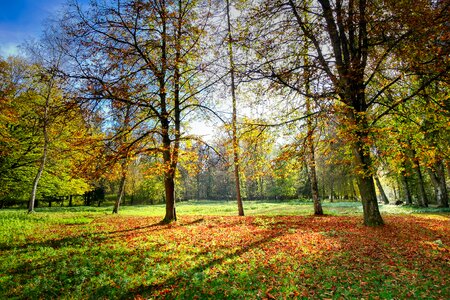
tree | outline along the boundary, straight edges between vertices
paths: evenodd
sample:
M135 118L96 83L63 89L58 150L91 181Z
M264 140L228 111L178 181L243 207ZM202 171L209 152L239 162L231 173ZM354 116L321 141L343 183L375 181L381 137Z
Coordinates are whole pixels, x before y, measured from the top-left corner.
M182 139L182 124L183 114L187 114L198 105L197 98L217 78L213 77L203 80L200 76L208 64L205 60L204 37L209 18L208 5L194 1L171 1L167 0L151 1L130 1L113 1L109 3L93 1L89 11L83 11L77 3L68 7L65 18L60 21L66 35L63 51L72 59L72 67L65 70L73 79L84 86L84 95L79 100L94 103L105 101L121 102L136 106L146 111L135 122L141 125L139 130L134 130L132 145L144 139L144 146L139 150L143 153L161 155L163 163L166 210L164 222L176 221L175 202L175 178Z
M28 213L34 212L36 194L39 182L41 178L47 159L48 149L50 142L49 132L51 123L50 112L52 100L55 98L56 88L56 74L54 71L46 72L46 70L41 69L41 73L36 74L41 78L39 78L37 84L43 84L42 89L36 90L36 93L29 98L42 98L43 102L40 110L38 107L37 111L42 111L41 115L39 116L38 125L42 130L43 139L42 152L39 162L39 167L33 182L30 200L28 206Z
M386 97L390 90L402 84L403 74L411 70L411 66L396 70L388 67L396 60L398 53L408 48L409 42L419 39L423 41L427 35L436 35L443 23L443 9L433 10L430 3L423 1L414 15L409 13L412 6L402 2L384 1L378 2L362 0L337 1L319 0L311 4L305 1L261 1L251 22L256 22L254 33L247 39L254 44L255 57L259 58L253 69L257 73L298 93L308 96L303 88L304 80L298 75L305 67L304 60L305 54L298 50L306 37L314 51L306 54L315 68L315 79L321 79L312 96L316 99L333 98L335 104L331 112L339 118L342 131L346 133L346 142L351 148L356 178L363 205L364 224L371 226L383 225L377 202L373 177L372 156L370 152L372 142L372 126L402 103L406 102L446 73L448 66L435 64L440 67L420 84L403 97L396 99ZM436 17L430 27L423 20L424 15ZM375 80L380 73L385 79L381 86ZM380 5L385 5L390 9L383 9ZM433 52L422 52L428 55ZM439 56L433 55L439 61ZM382 102L383 108L378 107Z
M2 81L7 84L8 88L2 88L5 102L1 110L3 116L0 121L1 132L0 137L0 168L1 172L0 181L2 188L0 198L2 202L18 203L27 200L29 212L33 212L37 198L41 200L46 197L65 196L84 193L88 188L85 178L75 171L77 164L84 162L87 150L89 135L83 119L80 110L68 103L62 89L63 81L59 79L55 72L42 58L38 49L34 48L33 62L22 58L11 58L5 61L5 68L2 74Z
M238 212L239 216L244 216L244 211L241 197L240 178L240 173L239 148L239 142L237 136L237 123L236 94L235 71L236 73L235 67L233 51L233 38L231 26L230 13L230 0L226 0L227 29L228 43L228 53L230 69L231 83L232 109L232 121L231 123L232 129L233 157L234 175L236 189L236 193L238 208Z

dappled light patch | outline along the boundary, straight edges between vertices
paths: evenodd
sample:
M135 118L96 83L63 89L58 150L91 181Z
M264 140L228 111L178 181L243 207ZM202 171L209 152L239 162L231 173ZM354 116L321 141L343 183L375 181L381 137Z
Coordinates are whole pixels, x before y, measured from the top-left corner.
M49 225L38 231L24 231L23 237L10 245L4 244L1 249L1 298L24 297L37 298L50 295L57 297L133 298L137 299L158 298L268 298L310 297L317 298L366 298L376 296L382 298L430 298L443 299L450 294L445 275L449 270L450 220L446 217L429 218L422 216L385 216L386 225L379 228L369 228L362 225L360 217L348 216L303 217L289 216L261 216L239 217L207 216L186 216L175 222L163 226L158 217L114 216L97 215L91 223ZM40 226L40 221L28 226Z

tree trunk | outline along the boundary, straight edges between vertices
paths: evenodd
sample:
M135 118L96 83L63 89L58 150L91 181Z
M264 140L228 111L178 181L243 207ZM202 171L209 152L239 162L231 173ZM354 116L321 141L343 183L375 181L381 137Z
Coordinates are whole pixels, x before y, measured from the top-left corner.
M313 130L312 121L309 117L307 121L308 130L306 142L307 142L307 156L308 168L310 179L311 192L314 205L314 215L323 215L323 211L320 200L319 195L318 183L317 179L316 166L315 155L314 151ZM311 99L307 98L306 103L307 114L310 114L311 109L310 108L310 100Z
M73 199L73 197L71 194L69 197L69 207L72 207L73 205L73 201L72 203Z
M238 207L238 216L244 216L244 212L243 205L241 197L240 178L240 174L239 165L240 163L238 149L239 151L239 145L237 137L237 112L235 76L235 69L233 53L233 42L231 29L230 10L230 0L226 0L227 25L228 41L228 49L230 69L231 83L232 105L232 134L233 152L234 174L235 181L236 195Z
M173 176L167 175L164 180L166 203L166 209L165 216L163 220L163 223L169 223L177 220L176 214L175 199L175 187L174 180Z
M377 200L375 191L375 187L371 176L358 176L357 179L358 185L363 206L364 224L368 226L376 226L383 225L383 221L380 214Z
M310 180L311 192L314 205L314 215L323 215L323 211L321 203L319 196L319 192L316 168L315 154L314 141L314 130L312 116L310 116L312 112L311 105L311 97L305 97L306 115L310 117L307 118L307 125L306 148L306 158ZM310 63L309 58L306 54L304 58L304 63L306 67L303 73L304 84L305 90L305 94L309 95L311 93L310 80L309 65ZM305 36L304 41L305 52L307 53L309 50L309 44L307 39ZM322 183L323 191L322 196L325 200L325 182Z
M413 149L411 143L409 143L409 144L411 151L411 155L413 163L413 168L415 171L417 176L419 193L418 198L418 205L422 207L428 207L428 198L426 194L425 186L423 177L420 165L418 160L416 156L416 152L414 148Z
M39 168L37 173L33 181L33 183L31 195L28 206L28 213L30 213L34 212L35 202L38 184L44 169L45 164L47 157L47 142L44 142L44 146L43 153L40 159Z
M124 171L121 177L120 183L118 196L115 202L112 213L116 215L119 211L120 206L125 193L125 192L126 175Z
M169 116L167 105L166 78L167 64L167 16L168 15L164 1L162 4L162 16L161 61L161 74L159 74L159 93L161 104L161 111L160 118L162 133L164 172L165 201L166 209L165 218L161 221L164 223L169 223L176 220L175 205L175 185L174 181L177 155L177 146L179 142L179 131L180 125L179 112L179 75L180 77L178 62L179 64L180 46L180 28L177 28L177 38L176 50L174 82L174 108L175 114L174 118L175 124L175 142L173 146L170 135ZM180 27L181 15L178 15L179 21L177 26ZM179 9L180 11L181 2L179 2Z
M49 143L48 128L48 121L49 105L51 93L51 86L50 86L47 94L45 99L45 103L42 128L44 137L44 142L42 155L39 161L39 168L37 173L33 181L32 189L30 198L28 206L28 213L34 212L36 198L37 188L44 169L47 158L48 148Z
M359 129L355 134L355 141L352 146L353 148L354 161L357 172L356 175L357 182L363 207L364 224L368 226L379 226L384 224L383 220L379 211L374 182L371 167L372 163L370 153L367 149L365 143L368 138L367 129L367 122L364 116L353 116Z
M381 196L382 200L384 204L389 204L389 201L386 195L379 179L376 175L375 178L375 180L376 184Z
M442 162L439 162L435 164L435 170L429 169L428 170L435 192L435 197L438 207L449 207L448 198L448 193L446 185L444 167Z
M404 192L405 200L407 205L412 205L412 201L411 192L408 183L406 173L406 171L401 171L400 175L400 179Z

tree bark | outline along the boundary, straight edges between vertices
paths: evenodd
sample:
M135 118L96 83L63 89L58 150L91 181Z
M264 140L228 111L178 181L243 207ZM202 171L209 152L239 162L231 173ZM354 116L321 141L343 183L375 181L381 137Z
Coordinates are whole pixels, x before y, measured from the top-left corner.
M33 181L31 196L29 202L28 209L28 213L30 213L34 212L36 195L37 191L38 184L39 182L44 169L47 157L47 142L44 142L43 152L39 162L39 168L37 173ZM46 130L43 131L45 131L44 135L47 135Z
M379 211L371 168L371 159L370 152L366 148L369 137L369 129L365 115L368 109L365 96L365 70L367 65L369 44L367 27L366 0L350 1L347 16L343 9L341 1L337 1L335 5L331 4L329 0L318 0L321 10L321 16L325 24L329 42L326 51L332 54L334 62L331 66L324 54L323 44L310 29L300 14L293 0L288 1L300 29L311 42L317 53L317 58L323 70L327 75L341 101L348 110L345 119L353 128L348 130L348 134L351 135L351 146L354 158L354 165L357 171L356 175L363 206L364 224L370 226L378 226L384 224Z
M161 117L160 119L162 128L163 152L163 159L165 168L164 175L166 210L165 216L162 222L167 223L177 220L175 200L175 176L177 167L181 134L181 118L180 85L181 74L180 70L181 56L181 45L183 18L182 1L178 0L178 10L175 39L175 53L174 76L174 88L173 92L174 100L174 104L173 108L174 114L174 124L175 130L173 143L170 136L169 115L167 111L167 96L165 90L165 75L167 68L166 64L167 58L167 48L166 41L167 35L166 30L166 16L167 12L165 7L163 7L163 15L162 50L162 76L160 76L160 81Z
M175 199L175 189L174 178L169 175L164 178L166 207L165 216L163 220L163 223L169 223L177 220L176 214Z
M442 162L439 162L435 164L435 170L429 169L428 170L429 173L433 187L434 185L436 204L437 202L438 207L449 207L448 198L448 192L446 184L444 167Z
M407 205L412 205L412 198L411 193L407 179L406 172L407 171L402 171L400 174L400 179L404 192L405 200Z
M54 82L50 82L47 93L45 97L45 103L42 128L43 132L44 140L43 151L39 161L39 167L35 177L33 181L32 189L30 199L28 205L28 213L34 212L36 195L39 182L43 172L47 158L48 148L49 142L48 127L49 119L48 119L50 99L51 95L51 90Z
M384 204L389 204L389 201L386 195L379 179L377 176L374 176L376 184L381 196L382 200Z
M241 197L240 178L239 144L237 136L237 103L236 96L235 73L235 67L233 53L233 41L231 29L230 10L230 0L226 0L227 27L228 41L228 50L230 69L231 83L232 105L232 134L233 154L234 172L236 195L238 207L238 216L244 216L244 212L243 205Z
M323 215L323 211L319 195L318 183L317 178L316 168L315 153L313 135L313 126L311 118L308 118L307 123L307 137L306 141L307 145L307 157L308 169L310 177L310 181L311 191L312 196L314 205L314 215ZM308 116L311 113L310 100L307 96L306 103L306 108Z
M372 163L370 153L366 148L367 147L366 142L368 138L367 127L367 122L364 116L351 116L354 114L350 114L350 117L353 117L358 127L354 135L355 140L352 146L353 147L354 163L357 173L356 177L362 203L363 207L364 224L368 226L379 226L384 224L383 220L379 211L374 182L371 167Z
M121 178L120 183L118 196L115 202L112 213L116 215L119 211L120 206L125 193L126 174L123 171Z
M426 194L425 185L420 165L419 161L417 157L415 149L414 149L411 144L409 140L408 143L410 148L411 156L411 157L413 164L413 168L417 176L418 192L418 205L422 207L428 207L428 198Z

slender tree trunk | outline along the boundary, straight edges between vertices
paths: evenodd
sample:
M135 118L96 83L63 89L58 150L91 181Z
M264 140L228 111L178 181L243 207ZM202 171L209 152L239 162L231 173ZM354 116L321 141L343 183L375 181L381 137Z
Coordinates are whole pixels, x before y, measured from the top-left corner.
M307 156L308 168L310 179L311 192L314 205L314 215L323 215L323 211L321 203L319 196L318 182L317 180L316 165L314 149L313 130L313 126L311 118L308 118L307 123L308 129L306 143L307 141ZM306 106L307 114L311 114L310 104L310 100L308 97L306 100Z
M116 215L119 211L120 206L125 193L126 174L124 171L123 171L120 182L119 191L118 196L115 202L112 213Z
M45 100L45 105L44 110L42 130L43 130L44 140L43 151L39 161L39 167L33 182L31 194L28 206L28 213L34 212L36 197L37 190L39 182L43 172L47 158L49 141L48 130L48 123L49 105L51 93L52 84L51 84L47 93Z
M47 142L44 142L43 153L40 159L38 172L37 173L33 181L33 183L31 195L28 206L28 213L30 213L34 212L35 202L38 184L44 169L47 157Z
M234 173L236 193L237 202L238 206L238 216L244 216L244 210L242 201L241 197L240 176L240 169L239 150L239 145L237 135L237 103L236 96L235 73L235 69L233 53L233 41L231 29L230 10L230 0L226 0L227 25L228 41L228 49L230 69L231 83L232 105L232 137L233 151Z
M425 185L420 165L418 160L416 156L416 152L409 141L408 141L411 151L411 156L413 163L413 168L417 176L418 192L418 205L422 207L428 207L428 198L426 194Z
M334 192L335 194L334 189L334 183L332 180L330 188L331 189L330 192L330 202L333 203L334 199Z
M375 177L375 181L378 189L380 193L382 200L384 204L389 204L389 201L386 195L379 179L377 176L373 176Z
M407 205L412 205L412 198L410 189L407 178L406 173L406 171L402 171L400 174L400 179L404 192L405 200Z
M399 199L399 185L397 180L393 186L394 197L394 201L397 202Z
M306 149L306 158L310 180L311 192L314 205L314 215L323 215L323 211L321 203L319 196L319 192L316 168L315 152L314 145L314 130L312 117L310 116L312 112L311 103L311 98L307 96L305 99L306 111L306 115L310 117L307 118L307 126ZM303 75L305 91L307 95L311 94L310 79L311 81L310 74L309 65L310 63L308 55L305 55L304 58L305 69ZM305 52L308 53L310 46L306 37L305 36L304 41ZM323 182L323 191L322 196L325 200L325 182Z

